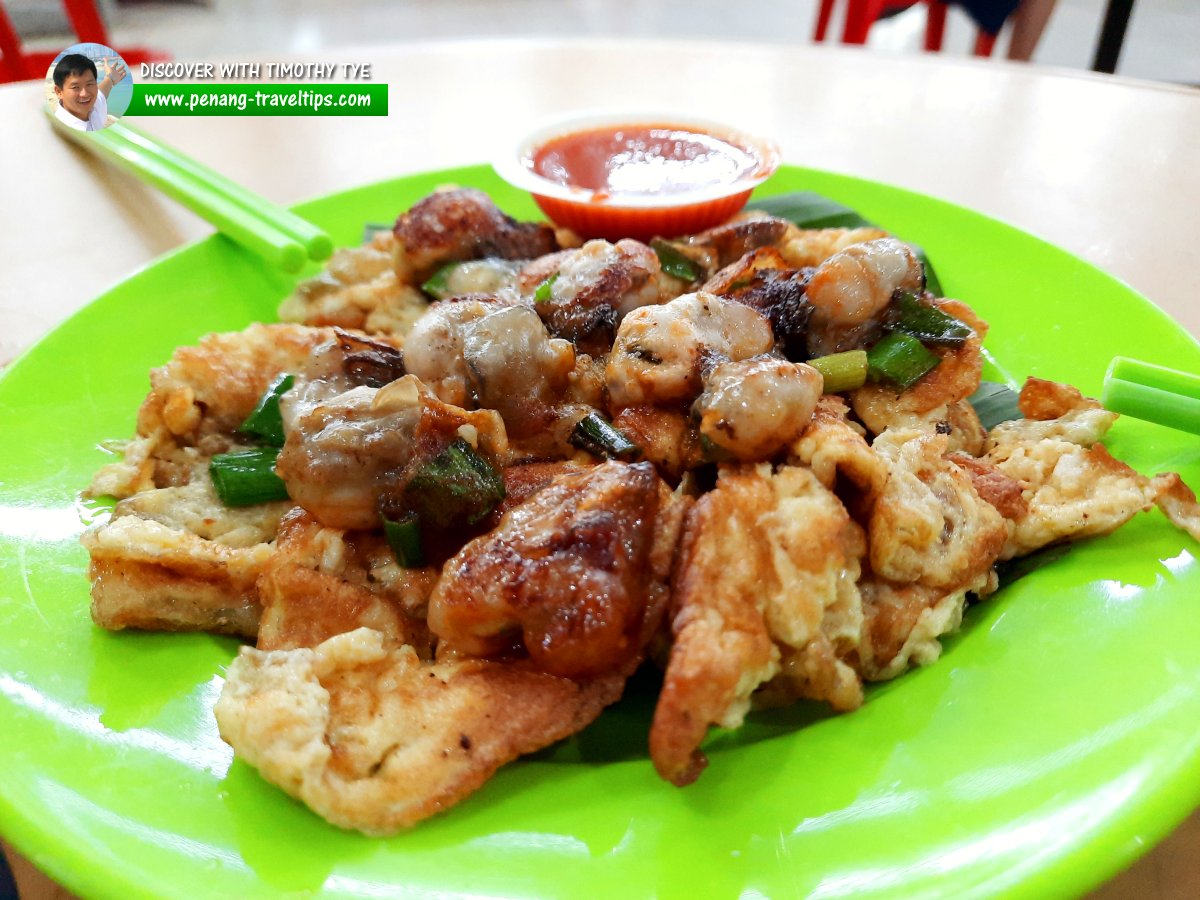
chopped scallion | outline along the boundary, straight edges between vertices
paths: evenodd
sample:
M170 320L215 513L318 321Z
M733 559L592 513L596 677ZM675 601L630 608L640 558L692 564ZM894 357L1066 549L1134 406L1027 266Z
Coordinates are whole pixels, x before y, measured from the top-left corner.
M398 519L393 520L385 516L382 517L385 535L398 563L405 568L418 568L426 564L421 542L420 526L417 514L411 511L404 514Z
M408 507L417 513L422 523L440 528L446 528L464 521L468 524L475 524L489 514L506 495L503 478L470 444L460 438L419 468L405 488L405 500Z
M362 240L364 244L372 241L375 236L381 232L393 232L393 225L380 223L365 223L363 231L363 236Z
M861 387L865 384L868 373L868 354L861 349L826 355L808 360L807 364L818 370L822 374L824 381L824 393L836 393Z
M275 473L275 464L280 451L274 447L264 447L255 449L213 456L210 462L209 471L215 488L223 504L228 507L240 507L289 498L284 481Z
M242 434L252 437L274 447L281 447L285 439L279 402L282 396L293 387L295 378L292 374L282 374L273 381L261 397L256 407L237 430Z
M899 332L893 332L874 345L867 353L870 378L877 380L886 380L906 390L914 384L924 375L938 365L940 358L912 336Z
M431 277L421 284L421 290L439 300L446 299L451 295L449 287L449 279L451 272L462 263L453 262L441 266Z
M569 439L571 444L596 456L627 461L639 459L641 455L641 449L596 412L591 412L576 424Z
M898 331L913 336L924 343L960 347L973 333L973 329L960 320L935 307L924 304L912 293L902 292L894 300L895 320L888 326L889 330Z
M558 277L558 273L556 272L545 279L535 288L534 299L536 303L541 303L549 301L552 297L552 289L554 284Z
M700 268L691 260L670 243L661 239L656 238L651 241L651 247L655 252L659 260L662 272L670 276L690 283L699 280L701 273Z
M702 459L706 462L711 463L716 463L725 462L733 459L734 455L728 450L715 442L707 435L701 433L700 442Z

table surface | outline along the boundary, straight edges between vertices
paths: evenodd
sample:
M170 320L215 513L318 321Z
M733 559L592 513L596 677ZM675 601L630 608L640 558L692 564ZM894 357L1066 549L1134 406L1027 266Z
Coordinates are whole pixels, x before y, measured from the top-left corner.
M1200 336L1200 268L1194 260L1200 174L1194 155L1200 143L1200 90L990 61L885 56L851 48L557 39L463 42L360 48L306 55L304 62L371 62L375 81L389 83L389 118L144 118L138 126L283 205L409 172L479 162L497 149L489 136L523 130L532 121L590 107L669 108L672 112L723 119L779 139L788 162L874 179L957 202L1046 238L1122 279ZM171 201L57 138L41 116L42 83L0 86L0 120L6 123L0 226L5 272L0 282L0 365L5 364L91 299L168 250L212 232L209 226ZM1197 813L1156 850L1095 894L1106 899L1200 897L1200 817ZM18 860L23 897L56 897L55 888Z

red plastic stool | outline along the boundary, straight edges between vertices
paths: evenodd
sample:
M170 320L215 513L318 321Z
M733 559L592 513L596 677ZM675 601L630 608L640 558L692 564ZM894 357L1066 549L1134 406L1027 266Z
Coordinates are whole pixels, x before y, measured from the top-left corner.
M847 12L842 39L845 44L865 44L871 27L886 8L905 5L913 6L918 0L910 0L906 4L891 0L847 0ZM941 0L924 0L928 7L924 47L926 51L936 52L941 50L944 36L947 7ZM836 0L821 0L813 38L815 42L823 42L826 36ZM977 35L973 51L976 56L991 56L997 38L981 29Z
M21 40L0 2L0 82L42 78L58 53L54 52L28 52L23 49ZM93 0L63 0L63 5L79 42L93 42L112 47L107 30ZM161 51L140 47L114 48L130 67L143 62L170 60L170 55Z

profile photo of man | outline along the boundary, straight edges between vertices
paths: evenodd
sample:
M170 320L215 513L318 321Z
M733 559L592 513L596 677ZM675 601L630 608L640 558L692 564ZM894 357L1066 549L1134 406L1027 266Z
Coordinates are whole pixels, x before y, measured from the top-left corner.
M69 127L85 131L99 131L108 125L108 97L115 85L126 77L128 71L120 58L103 60L104 77L100 79L96 65L89 57L78 53L68 53L58 61L53 70L54 93L57 100L54 110L56 117Z

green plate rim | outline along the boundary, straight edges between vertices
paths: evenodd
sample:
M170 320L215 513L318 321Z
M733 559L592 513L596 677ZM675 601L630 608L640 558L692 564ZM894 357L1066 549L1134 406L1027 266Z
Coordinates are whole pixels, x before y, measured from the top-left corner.
M1158 771L1154 789L1141 793L1136 802L1122 807L1122 815L1110 818L1089 844L1068 844L1065 849L1041 860L1043 864L1018 883L995 885L1014 895L1035 896L1046 893L1081 894L1109 880L1154 847L1200 805L1200 752L1173 772ZM59 842L50 822L14 804L0 782L0 816L5 840L35 865L71 891L83 895L161 896L154 889L178 890L178 885L163 885L134 876L147 873L108 872L96 867L83 846ZM927 194L846 173L788 165L780 168L802 176L810 174L917 200L987 220L992 225L1014 231L1116 283L1142 304L1143 312L1180 331L1200 350L1200 342L1164 311L1132 286L1031 231L956 203ZM86 319L109 294L153 267L211 242L229 240L218 233L192 241L161 255L103 291L16 357L0 374L0 384L9 379L57 331ZM378 191L420 177L437 177L447 181L466 180L487 168L483 166L465 166L404 175L314 197L290 207L301 216L320 203L356 194ZM761 195L776 193L771 180L758 190ZM1084 862L1095 863L1094 867L1080 868Z

